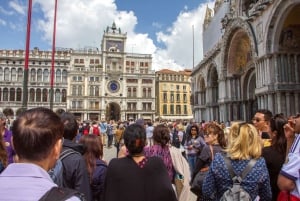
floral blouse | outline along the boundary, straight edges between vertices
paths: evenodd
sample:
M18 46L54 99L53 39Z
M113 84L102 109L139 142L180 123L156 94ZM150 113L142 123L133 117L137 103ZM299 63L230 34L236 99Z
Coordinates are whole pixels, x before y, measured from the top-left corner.
M146 157L149 157L156 156L161 158L166 166L168 173L169 176L171 181L173 181L174 175L174 169L172 163L171 154L170 156L169 146L167 145L163 148L162 146L158 145L152 145L154 146L145 147L144 149L144 153Z
M216 153L215 157L210 166L209 171L204 181L202 186L204 195L208 197L214 198L214 200L219 200L220 198L227 189L232 186L233 183L229 173L225 164L225 161L221 153ZM249 193L253 201L258 195L261 201L270 201L272 196L268 171L266 165L264 158L260 157L256 162L256 163L252 169L243 180L240 185ZM248 164L249 160L233 160L232 164L235 174L241 174L244 169Z

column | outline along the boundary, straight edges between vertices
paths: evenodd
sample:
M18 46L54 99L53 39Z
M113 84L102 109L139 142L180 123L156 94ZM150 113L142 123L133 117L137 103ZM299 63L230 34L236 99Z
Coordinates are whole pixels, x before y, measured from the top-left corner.
M277 113L281 113L282 112L281 103L281 93L279 92L276 93L277 105Z
M285 115L289 116L290 114L291 116L291 109L290 102L291 104L290 98L291 94L288 92L286 92L285 95L286 101L285 99L286 111Z
M267 102L268 108L270 111L274 111L274 107L273 94L268 94L267 97Z
M295 93L295 111L293 111L295 114L300 113L299 106L299 93Z

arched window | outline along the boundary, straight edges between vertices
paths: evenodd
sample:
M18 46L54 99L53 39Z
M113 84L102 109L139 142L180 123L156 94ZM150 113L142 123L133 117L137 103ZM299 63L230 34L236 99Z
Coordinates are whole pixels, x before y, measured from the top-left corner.
M58 69L56 72L56 82L61 82L61 71Z
M78 95L80 95L81 97L82 93L82 86L78 86Z
M17 73L15 68L12 68L11 73L11 80L13 81L17 81Z
M65 70L63 70L62 75L62 81L63 83L67 83L67 71Z
M66 96L67 98L66 93L66 89L63 89L62 92L62 102L66 102Z
M41 89L38 88L36 91L36 102L41 102Z
M10 69L6 68L4 70L4 81L10 81L9 76L9 70Z
M30 91L29 94L29 102L34 102L35 98L35 91L32 87L29 91Z
M148 88L148 98L152 97L151 96L151 88Z
M61 96L60 90L58 89L56 89L55 94L55 102L60 102Z
M15 90L16 89L12 88L10 90L9 100L11 101L15 101Z
M94 87L92 86L90 86L90 96L94 96Z
M72 95L77 95L76 90L76 85L73 85L72 88Z
M35 69L31 69L30 78L30 80L34 82L35 80L36 82L36 70Z
M48 100L48 90L47 89L43 89L43 96L42 100L43 102L47 102Z
M38 69L37 72L37 80L38 82L42 82L42 69Z
M128 93L128 97L132 97L131 90L131 88L128 88L128 92L126 93Z
M49 82L49 70L48 69L44 69L43 76L43 81L45 82Z
M136 88L134 86L133 91L133 97L136 97L137 96L136 92Z
M21 88L17 88L17 92L16 101L21 101L22 99L22 92Z
M0 102L2 99L2 88L0 88Z
M99 96L99 87L97 85L95 88L95 96Z
M0 69L0 81L3 81L3 70L1 66Z
M3 91L3 101L8 101L8 88L4 88Z
M23 81L23 72L22 68L19 68L18 71L18 80L19 82Z

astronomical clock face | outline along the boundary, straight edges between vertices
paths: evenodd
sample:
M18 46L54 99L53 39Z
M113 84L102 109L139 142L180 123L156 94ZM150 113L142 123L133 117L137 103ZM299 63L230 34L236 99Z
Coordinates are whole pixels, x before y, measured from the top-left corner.
M105 43L107 43L106 48L106 50L108 50L112 48L118 49L120 51L118 52L123 52L123 42L121 41L115 41L109 40Z
M108 86L107 86L109 91L113 93L118 92L120 88L120 85L117 81L113 80L114 81L110 81L108 84Z

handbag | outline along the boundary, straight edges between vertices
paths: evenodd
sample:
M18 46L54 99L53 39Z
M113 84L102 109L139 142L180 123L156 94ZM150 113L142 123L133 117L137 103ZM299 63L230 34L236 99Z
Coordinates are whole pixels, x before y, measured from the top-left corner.
M300 198L297 197L293 195L288 191L280 191L279 195L278 193L277 201L300 201Z
M180 198L180 195L184 186L184 179L182 175L178 173L175 173L174 182L176 193L178 198L179 196Z
M196 175L191 185L191 189L190 187L191 193L192 191L195 195L200 196L202 195L202 185L205 178L208 172L208 167L204 167L206 168L202 168Z
M196 175L191 185L190 190L190 191L194 193L195 195L200 196L202 195L202 185L205 178L208 172L209 168L209 166L207 166L205 167L200 169L200 170ZM214 157L212 145L208 145L210 146L211 156L211 161L212 161Z

